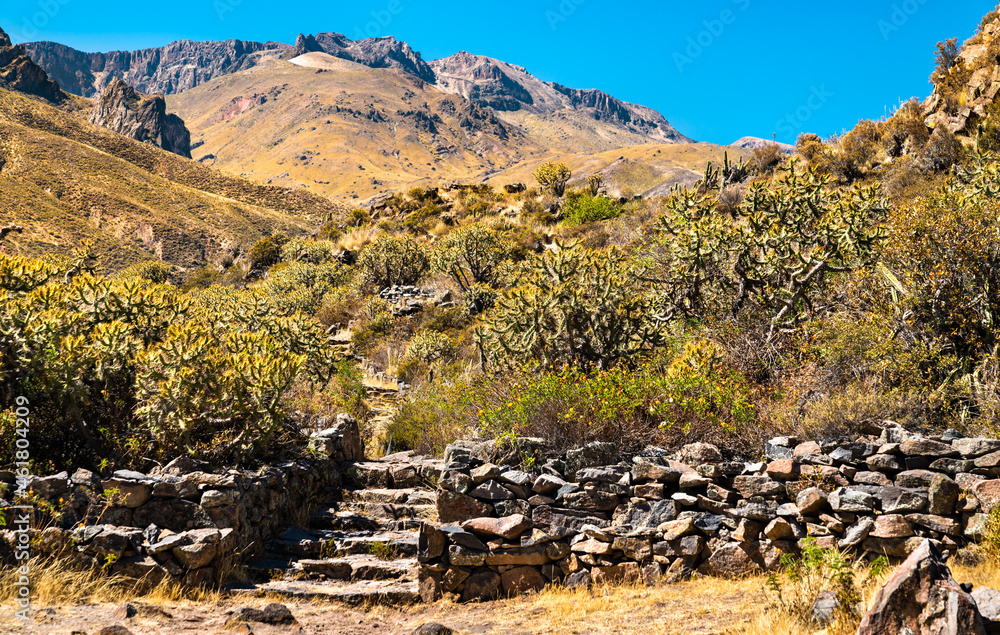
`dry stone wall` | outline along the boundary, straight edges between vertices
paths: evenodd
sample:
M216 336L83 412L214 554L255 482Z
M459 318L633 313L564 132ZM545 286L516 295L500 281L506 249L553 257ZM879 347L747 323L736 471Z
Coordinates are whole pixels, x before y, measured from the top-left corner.
M461 600L485 599L537 589L552 583L573 586L622 580L679 580L694 573L733 576L775 569L783 553L797 553L811 538L820 547L847 549L867 558L904 559L928 538L947 557L984 536L989 512L1000 500L1000 439L966 438L951 432L929 439L892 426L880 435L848 443L801 442L788 436L768 442L765 462L726 461L715 446L694 443L675 454L654 450L621 462L613 445L596 443L544 464L536 474L488 462L496 449L467 443L449 447L438 493L439 523L423 523L418 548L421 595L426 602L448 595Z
M30 480L29 489L36 512L35 524L47 520L48 527L29 531L36 553L67 556L79 564L107 568L112 572L156 584L167 577L198 585L214 583L221 569L256 555L264 544L307 516L309 506L340 490L342 463L363 460L364 450L357 421L341 414L335 426L313 435L309 443L316 460L289 462L253 472L237 470L213 473L207 465L183 457L147 474L122 469L106 479L85 469ZM10 529L0 532L0 558L11 563L19 535ZM14 473L0 472L9 493L15 489ZM14 526L9 512L6 527Z

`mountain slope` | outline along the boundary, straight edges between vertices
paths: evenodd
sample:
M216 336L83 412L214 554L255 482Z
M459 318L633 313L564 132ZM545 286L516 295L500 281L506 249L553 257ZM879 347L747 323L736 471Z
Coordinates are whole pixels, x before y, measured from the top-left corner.
M571 151L598 151L650 143L686 143L692 141L675 130L660 113L645 107L624 102L598 90L581 90L539 80L522 68L489 58L463 53L428 63L408 44L389 36L353 41L339 33L323 33L298 36L295 46L274 42L263 43L234 40L219 42L178 41L164 47L131 52L85 53L51 42L36 42L25 45L30 56L70 93L91 97L100 91L116 76L143 93L177 94L219 78L257 67L267 61L286 60L309 53L323 53L371 68L400 71L494 111L506 122L517 126L544 146L554 144Z
M131 140L19 93L0 89L0 205L5 220L25 227L24 233L7 238L6 249L23 254L65 253L84 239L93 239L102 266L113 270L140 260L157 257L183 268L203 265L227 250L250 247L255 241L278 230L300 235L342 210L331 202L305 193L264 186L225 175L151 145Z
M400 190L424 179L442 180L463 179L503 169L531 156L539 156L544 149L518 129L503 122L492 112L455 95L445 94L415 76L393 69L377 69L314 51L289 61L269 61L247 71L219 78L199 87L167 98L170 109L185 120L198 146L193 155L205 162L259 181L284 184L301 183L314 192L364 200L390 190Z
M690 139L676 131L661 114L649 108L621 101L602 91L573 89L554 83L539 80L522 67L491 58L461 52L450 57L432 61L430 65L436 76L436 85L446 92L458 94L477 104L495 109L503 120L523 127L553 143L579 150L601 151L617 147L653 143L691 143Z

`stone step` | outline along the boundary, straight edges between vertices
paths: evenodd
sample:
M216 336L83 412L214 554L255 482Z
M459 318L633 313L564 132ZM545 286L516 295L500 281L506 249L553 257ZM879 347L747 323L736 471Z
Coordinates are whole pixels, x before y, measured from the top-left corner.
M395 560L415 556L417 552L418 536L417 531L386 531L377 532L350 534L336 541L336 556L341 557L351 555L372 555L383 560Z
M387 503L373 503L349 501L338 504L340 509L380 520L397 520L414 519L437 520L437 506L432 504L418 505L403 505Z
M404 488L400 489L380 489L348 490L343 492L344 501L404 505L434 505L436 501L436 492L431 490L415 488Z
M295 563L290 571L291 575L301 578L313 579L348 580L354 581L367 580L388 580L409 581L416 580L418 565L416 558L409 558L393 560L383 560L371 555L355 555L339 558L308 560L300 560Z
M415 604L421 602L417 582L401 582L392 580L337 583L306 581L286 581L282 580L256 585L247 589L234 589L233 591L268 597L279 596L292 600L310 601L315 600L338 602L353 606L368 605L380 605L401 606Z
M310 528L314 530L328 530L338 532L348 532L417 529L421 520L435 520L437 516L436 506L431 505L413 506L351 502L339 502L330 504L318 510L310 520Z

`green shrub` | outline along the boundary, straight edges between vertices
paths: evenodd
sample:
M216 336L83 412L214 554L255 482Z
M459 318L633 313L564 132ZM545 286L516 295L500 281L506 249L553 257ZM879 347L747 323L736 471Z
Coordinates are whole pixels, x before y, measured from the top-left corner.
M426 249L411 238L383 235L366 247L359 257L356 266L360 276L360 280L366 287L378 290L399 285L413 285L419 282L430 269L430 262Z
M260 240L252 247L248 254L248 259L251 271L260 270L266 270L281 261L282 257L282 249L285 244L289 242L289 238L283 234L280 233Z
M621 213L620 207L614 202L607 198L598 196L594 196L588 193L573 193L568 196L564 210L564 221L570 225L577 225L615 218Z
M161 261L150 260L132 265L114 275L113 278L119 279L130 278L137 278L155 284L162 284L167 283L170 278L171 269L169 265Z

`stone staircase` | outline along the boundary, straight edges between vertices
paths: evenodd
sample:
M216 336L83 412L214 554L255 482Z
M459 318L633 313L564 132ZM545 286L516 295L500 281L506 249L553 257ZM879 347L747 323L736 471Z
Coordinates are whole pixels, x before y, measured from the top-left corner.
M297 599L321 599L352 604L408 604L419 602L416 553L421 520L437 520L435 484L440 476L444 462L406 452L370 461L351 464L344 472L345 487L339 500L326 502L311 516L307 527L290 529L267 545L266 553L249 567L255 583L245 590L258 594L274 595Z

